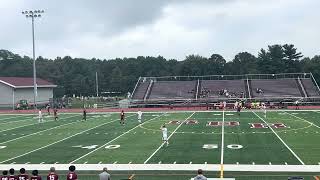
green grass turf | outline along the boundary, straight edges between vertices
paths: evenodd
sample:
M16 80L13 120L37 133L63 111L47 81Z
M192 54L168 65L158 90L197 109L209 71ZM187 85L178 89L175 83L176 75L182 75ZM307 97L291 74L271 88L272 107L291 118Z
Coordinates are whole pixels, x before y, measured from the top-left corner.
M210 112L144 113L144 122L140 127L135 113L132 117L128 112L125 126L119 125L119 114L108 114L88 115L88 122L81 122L82 114L60 114L60 120L55 122L52 117L46 117L44 123L37 123L38 119L33 116L5 115L0 115L0 146L7 146L0 150L0 162L5 163L56 163L68 163L74 161L78 163L89 163L96 164L100 162L105 164L110 163L143 163L148 159L147 163L160 163L195 164L202 164L206 162L212 164L220 164L221 156L221 126L215 127L206 126L208 121L223 121L223 115L221 111ZM284 123L288 128L273 129L279 136L301 159L306 164L314 165L320 162L319 150L320 146L319 142L320 130L320 113L311 111L269 111L266 119L262 112L252 113L252 111L244 112L239 116L234 112L224 112L224 121L238 121L241 125L233 127L225 126L224 141L224 164L233 164L269 164L288 164L297 165L301 164L269 128L256 129L250 128L249 123L263 123L262 119L269 123ZM169 140L170 145L158 149L161 144L161 135L160 126L173 120L184 122L188 117L192 120L198 120L198 124L183 124L177 130L178 124L167 124L169 135L176 130ZM219 147L215 149L202 149L203 144L215 144ZM228 149L229 144L237 144L242 145L243 149ZM105 145L121 145L116 149L106 149ZM83 147L95 145L93 149L74 147L79 145Z

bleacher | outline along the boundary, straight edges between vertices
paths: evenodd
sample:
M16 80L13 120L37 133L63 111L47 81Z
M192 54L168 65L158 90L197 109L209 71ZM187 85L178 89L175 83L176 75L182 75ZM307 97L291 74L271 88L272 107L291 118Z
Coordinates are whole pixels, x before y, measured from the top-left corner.
M259 80L251 80L252 89L253 95L253 97L303 97L303 96L300 92L297 84L295 79L274 79L268 80L261 79ZM261 89L262 91L261 93L257 92L257 89Z
M150 90L149 96L148 99L193 99L195 95L196 83L196 81L161 81L157 82L153 82L153 84Z
M245 84L243 80L202 80L201 83L201 90L199 94L199 98L223 98L228 97L237 98L244 97L245 91ZM226 90L226 93L222 92Z
M192 100L193 102L200 101L216 100L229 98L230 99L237 99L241 98L252 99L263 99L268 100L286 98L296 99L309 98L320 98L320 91L318 86L311 73L298 73L294 74L289 74L241 75L229 76L231 75L202 76L184 77L186 76L176 77L178 76L170 77L149 77L140 78L136 86L135 90L132 95L132 99L137 101L172 100Z

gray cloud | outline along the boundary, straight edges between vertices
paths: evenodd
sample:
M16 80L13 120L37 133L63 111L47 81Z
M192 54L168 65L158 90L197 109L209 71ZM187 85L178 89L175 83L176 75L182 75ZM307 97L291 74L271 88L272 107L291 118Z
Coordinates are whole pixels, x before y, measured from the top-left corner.
M62 0L30 0L26 1L16 0L0 0L0 7L0 48L12 50L18 53L31 55L31 29L30 22L21 15L20 11L27 9L43 9L47 11L42 18L36 21L37 54L50 58L68 55L90 58L94 57L103 58L110 58L143 55L162 55L168 58L182 59L187 55L193 53L208 56L213 53L219 53L231 60L236 53L246 50L256 55L258 50L269 44L278 43L294 43L305 55L312 56L319 52L318 44L320 37L317 32L320 27L319 19L320 15L317 9L320 5L318 0L273 0L267 1L245 0L161 0L157 1L147 0L70 0L66 1Z

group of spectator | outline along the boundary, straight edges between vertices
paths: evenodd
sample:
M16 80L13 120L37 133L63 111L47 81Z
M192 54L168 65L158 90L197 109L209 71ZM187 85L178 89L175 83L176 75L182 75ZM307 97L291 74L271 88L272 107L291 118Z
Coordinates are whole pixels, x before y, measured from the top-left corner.
M38 170L33 170L30 175L26 172L25 168L21 168L18 175L15 174L15 170L12 168L8 171L6 170L2 171L2 175L0 176L0 180L42 180L42 176L40 175ZM67 175L67 180L78 180L77 174L76 174L75 170L76 170L75 166L71 165L69 168L69 171ZM47 180L59 180L59 177L54 167L51 167L47 176ZM110 180L110 178L108 179L103 179L106 180Z
M30 176L26 171L25 168L21 168L18 175L15 174L15 171L12 167L9 171L7 170L2 171L2 175L0 176L0 180L42 180L42 176L40 175L38 170L33 170ZM72 164L69 168L69 172L67 173L66 178L68 180L78 180L78 177L75 171L76 169L77 168L73 165ZM51 167L47 176L47 180L59 180L59 177L54 167ZM105 168L103 168L103 172L99 174L99 179L102 180L111 180L111 177L109 173L108 174L108 170L105 166ZM203 173L202 169L198 169L197 176L192 179L197 180L207 180L207 179L203 174Z

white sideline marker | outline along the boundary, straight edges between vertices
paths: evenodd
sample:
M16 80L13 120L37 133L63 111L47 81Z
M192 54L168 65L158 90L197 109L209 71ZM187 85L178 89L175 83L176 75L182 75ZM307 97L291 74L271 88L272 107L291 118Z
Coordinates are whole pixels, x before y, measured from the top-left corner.
M177 127L170 135L167 139L168 140L172 137L177 130L189 119L196 113L194 111L190 116L185 119L182 123L180 123ZM159 148L155 150L144 162L145 165L159 150L164 146L165 142L164 142L158 147Z
M159 161L158 164L161 164L163 162Z
M320 162L318 162L318 165L320 165Z
M87 161L82 164L87 164L88 162Z
M191 162L188 164L192 164L192 162Z
M257 117L265 123L266 123L269 128L276 136L285 146L296 158L302 165L306 165L305 164L300 158L283 140L274 130L266 121L253 111L252 111ZM292 116L294 116L293 114Z
M255 162L252 162L252 165L255 165Z
M117 161L116 161L112 164L117 164Z
M287 161L286 163L285 161L285 165L288 165Z
M98 164L102 164L102 161L101 161L99 162L98 163Z
M30 164L30 162L26 162L25 164Z
M207 164L207 162L204 163Z
M176 164L176 162L175 160L173 164Z
M270 163L269 161L269 165L272 165L271 161Z
M15 164L17 162L13 162L10 164Z
M132 162L131 161L127 164L131 164Z
M45 164L45 162L41 162L40 164Z
M115 138L109 141L103 145L98 148L97 148L93 150L88 153L87 153L80 157L70 162L71 164L89 155L102 148L103 148L109 144L115 141L121 137L131 132L142 125L143 124L151 121L163 116L165 113L161 115L153 118L147 121L143 122L143 123L136 126L121 134ZM114 121L110 121L112 122L116 121L115 119Z
M58 164L60 162L56 162L53 164Z
M239 165L239 162L236 162L237 165Z

